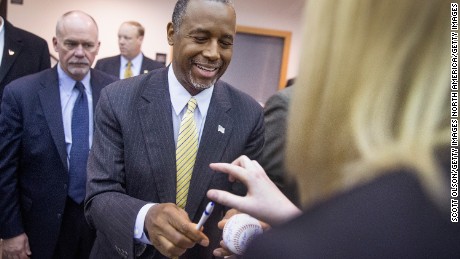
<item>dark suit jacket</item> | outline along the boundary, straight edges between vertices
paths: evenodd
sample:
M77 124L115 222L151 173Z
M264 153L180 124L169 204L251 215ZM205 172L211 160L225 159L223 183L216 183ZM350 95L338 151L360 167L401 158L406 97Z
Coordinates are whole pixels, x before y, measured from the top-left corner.
M5 25L4 24L5 34L5 42L0 69L0 103L1 105L2 96L5 86L12 81L20 77L38 72L48 68L50 68L50 56L47 43L45 40L31 33L15 27L10 23L4 19Z
M120 78L120 71L121 59L120 55L116 55L118 56L109 57L102 59L101 59L96 62L95 69L97 69ZM166 67L163 64L157 61L151 59L143 55L142 63L140 73L141 74L147 73L155 69Z
M162 68L140 76L118 81L103 90L95 114L95 133L93 145L88 163L88 178L86 208L87 221L97 229L97 236L92 252L91 258L132 258L142 253L141 258L165 258L152 247L136 244L133 242L135 219L141 207L150 202L163 203L175 203L176 177L175 147L172 118L172 108L168 87L167 68ZM188 199L185 209L193 223L198 221L209 200L205 197L207 190L211 188L229 190L233 188L226 175L213 172L209 167L209 163L218 161L229 162L244 154L256 160L261 153L264 141L263 133L264 129L262 108L255 100L224 82L218 81L215 85L201 139L189 190ZM185 258L212 258L212 250L218 246L221 239L221 231L217 229L217 224L224 214L224 208L217 204L213 213L204 226L204 232L212 241L208 249L198 245L187 251ZM219 126L225 128L224 133L218 131Z
M287 131L287 120L291 97L294 87L288 87L278 92L269 98L265 104L264 109L265 133L265 144L263 154L260 159L259 162L266 172L269 177L277 186L291 201L297 205L300 203L299 199L297 186L294 180L286 176L286 170L284 165L285 157L285 146Z
M14 237L24 232L28 235L30 245L34 258L51 258L57 241L67 196L68 174L67 156L62 116L57 67L15 80L5 88L0 119L0 222L0 237L4 239ZM116 80L116 78L96 70L91 70L91 80L93 103L97 103L102 87Z
M249 259L308 258L439 258L457 258L460 254L460 224L450 222L450 216L445 207L443 213L426 194L412 172L405 170L388 173L371 182L318 205L304 212L304 214L282 226L276 227L257 238L250 244L244 257ZM446 192L450 189L446 186Z

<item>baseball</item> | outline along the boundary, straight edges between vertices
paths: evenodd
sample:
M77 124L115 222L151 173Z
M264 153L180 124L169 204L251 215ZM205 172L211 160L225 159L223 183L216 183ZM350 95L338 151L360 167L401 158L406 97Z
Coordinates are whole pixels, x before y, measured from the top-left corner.
M229 219L226 223L223 230L223 240L228 249L234 253L240 255L244 252L248 243L257 235L261 234L263 231L261 226L258 220L252 217L247 214L236 214Z

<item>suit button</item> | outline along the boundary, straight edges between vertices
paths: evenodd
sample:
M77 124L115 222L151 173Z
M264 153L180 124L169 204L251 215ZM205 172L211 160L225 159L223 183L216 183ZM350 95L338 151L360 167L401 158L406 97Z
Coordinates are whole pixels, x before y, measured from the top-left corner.
M58 213L57 216L58 219L60 220L62 216L62 214Z

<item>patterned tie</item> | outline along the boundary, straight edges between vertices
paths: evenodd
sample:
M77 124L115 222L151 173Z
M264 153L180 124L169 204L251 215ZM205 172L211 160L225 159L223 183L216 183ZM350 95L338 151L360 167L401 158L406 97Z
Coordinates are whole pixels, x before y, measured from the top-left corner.
M84 86L81 82L77 81L75 87L79 92L79 93L74 106L71 124L72 140L72 144L70 152L69 167L69 190L68 194L78 205L85 199L86 181L86 169L89 150L89 119L88 102Z
M133 74L131 68L132 64L131 61L128 61L128 62L125 69L124 74L124 78L128 78L133 76Z
M186 204L190 182L198 148L198 137L196 125L194 118L194 111L197 106L196 100L192 97L188 103L187 110L182 119L177 142L176 157L176 168L177 172L176 189L176 203L179 207L184 208Z

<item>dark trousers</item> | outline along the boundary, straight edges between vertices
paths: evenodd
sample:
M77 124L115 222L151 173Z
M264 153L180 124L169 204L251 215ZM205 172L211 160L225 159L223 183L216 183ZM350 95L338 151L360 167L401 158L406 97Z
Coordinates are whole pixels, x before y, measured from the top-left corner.
M53 258L56 259L66 258L73 259L88 259L95 239L95 231L89 227L84 216L83 204L78 204L68 197L66 203L58 241Z

